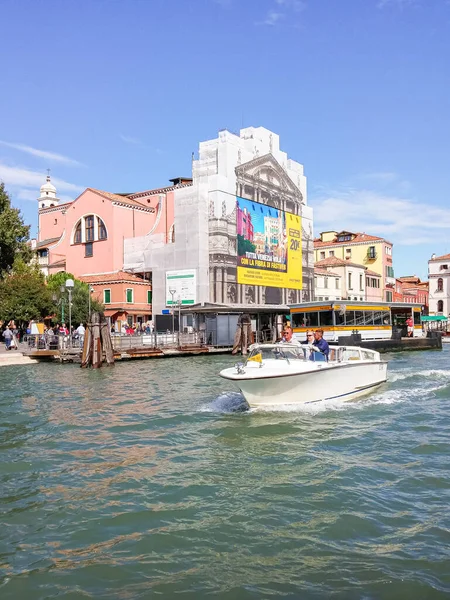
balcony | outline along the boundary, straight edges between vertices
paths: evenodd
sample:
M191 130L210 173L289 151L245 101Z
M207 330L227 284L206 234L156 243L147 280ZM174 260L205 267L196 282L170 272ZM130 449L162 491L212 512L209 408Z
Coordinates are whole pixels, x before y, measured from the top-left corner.
M375 250L371 250L370 247L367 252L367 260L376 260L378 256L377 252Z
M386 276L385 279L385 281L386 285L395 286L396 282L395 277Z

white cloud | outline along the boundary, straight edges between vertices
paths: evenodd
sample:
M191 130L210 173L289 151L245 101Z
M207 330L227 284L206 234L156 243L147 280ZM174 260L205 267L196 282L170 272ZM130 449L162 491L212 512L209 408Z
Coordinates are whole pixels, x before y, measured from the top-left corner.
M142 143L140 139L134 137L121 134L119 136L122 141L129 144L138 145L142 145Z
M284 16L284 13L275 11L276 10L269 10L265 18L261 23L261 24L265 25L272 26L276 25Z
M50 162L56 162L72 166L82 166L82 163L70 158L60 154L52 152L42 150L31 147L24 144L16 143L12 143L0 140L0 145L20 151L46 160Z
M391 183L398 180L398 175L394 172L375 172L371 173L365 173L360 175L359 178L362 179L371 180L376 182L385 183Z
M395 195L364 189L348 188L341 190L332 190L327 193L319 192L315 199L311 199L310 203L314 211L314 224L316 233L327 230L346 230L363 232L384 237L395 244L404 245L417 245L448 240L448 233L450 229L450 209L440 207L422 203Z
M306 9L306 3L302 0L273 0L273 7L267 12L265 18L255 24L260 25L274 26L283 21L294 18L294 14L299 13Z
M0 181L4 182L6 186L14 186L22 190L25 188L30 188L33 190L39 191L39 189L45 181L46 174L38 171L33 171L25 168L17 167L13 167L0 163ZM52 182L59 192L61 190L69 192L80 192L84 190L84 187L56 178L52 178Z

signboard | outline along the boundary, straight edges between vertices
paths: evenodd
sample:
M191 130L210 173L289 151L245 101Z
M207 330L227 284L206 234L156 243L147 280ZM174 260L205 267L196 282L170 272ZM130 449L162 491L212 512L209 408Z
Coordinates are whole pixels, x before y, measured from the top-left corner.
M177 305L180 299L182 306L192 305L196 303L196 270L182 270L178 271L166 271L166 306Z
M241 284L264 286L302 290L302 240L301 217L263 204L237 197L237 282Z

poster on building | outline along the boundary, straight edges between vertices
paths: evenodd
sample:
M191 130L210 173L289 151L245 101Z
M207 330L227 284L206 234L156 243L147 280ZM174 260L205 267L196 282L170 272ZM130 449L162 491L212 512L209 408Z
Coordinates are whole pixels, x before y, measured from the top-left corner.
M302 289L302 240L301 217L254 201L237 197L237 208L236 212L237 228L237 280L240 284L265 286L281 288Z
M177 305L180 301L183 306L188 305L192 305L196 303L196 270L181 270L177 271L166 271L166 306Z

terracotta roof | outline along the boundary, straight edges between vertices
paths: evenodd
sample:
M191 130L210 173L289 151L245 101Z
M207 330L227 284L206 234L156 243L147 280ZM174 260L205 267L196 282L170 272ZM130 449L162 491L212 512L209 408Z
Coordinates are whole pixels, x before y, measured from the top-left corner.
M382 238L377 236L373 236L365 233L354 233L350 235L354 236L352 240L342 241L337 241L337 238L340 234L333 240L324 242L319 238L314 239L314 248L323 247L337 245L348 245L365 242L386 241ZM351 232L344 232L349 234Z
M43 208L39 208L39 212L42 212L49 211L49 212L69 206L72 204L72 200L71 202L67 202L62 204L55 204L52 206L47 207Z
M189 187L193 185L192 181L187 183L180 183L175 185L167 186L161 188L157 188L149 190L145 190L141 192L136 192L129 194L128 198L136 199L140 197L145 197L164 193L176 190L185 187Z
M429 262L435 261L446 260L450 260L450 254L446 254L446 255L439 256L434 258L431 258Z
M66 264L66 259L62 259L60 260L55 262L48 265L48 268L56 267L60 267L64 266L65 268Z
M327 258L326 258L319 261L315 262L315 267L333 267L349 266L361 268L367 271L367 268L363 265L356 264L349 261L337 258L337 257L332 256Z
M87 283L97 284L110 283L137 283L144 284L148 286L151 285L149 281L144 280L136 275L122 271L118 271L120 272L112 273L99 274L91 275L79 276L79 279Z
M328 271L327 269L318 267L315 267L314 269L314 273L316 274L328 276L340 277L341 275L338 274L332 271Z
M149 207L146 205L136 200L129 197L125 197L120 195L93 188L87 188L87 189L96 193L103 197L112 201L117 202L124 205L131 205L136 207L154 212L154 208Z
M374 277L381 277L381 275L380 274L368 269L367 269L365 274Z
M59 241L61 236L57 236L59 237L46 239L41 241L36 244L36 248L45 248L50 245L58 241L58 239Z

